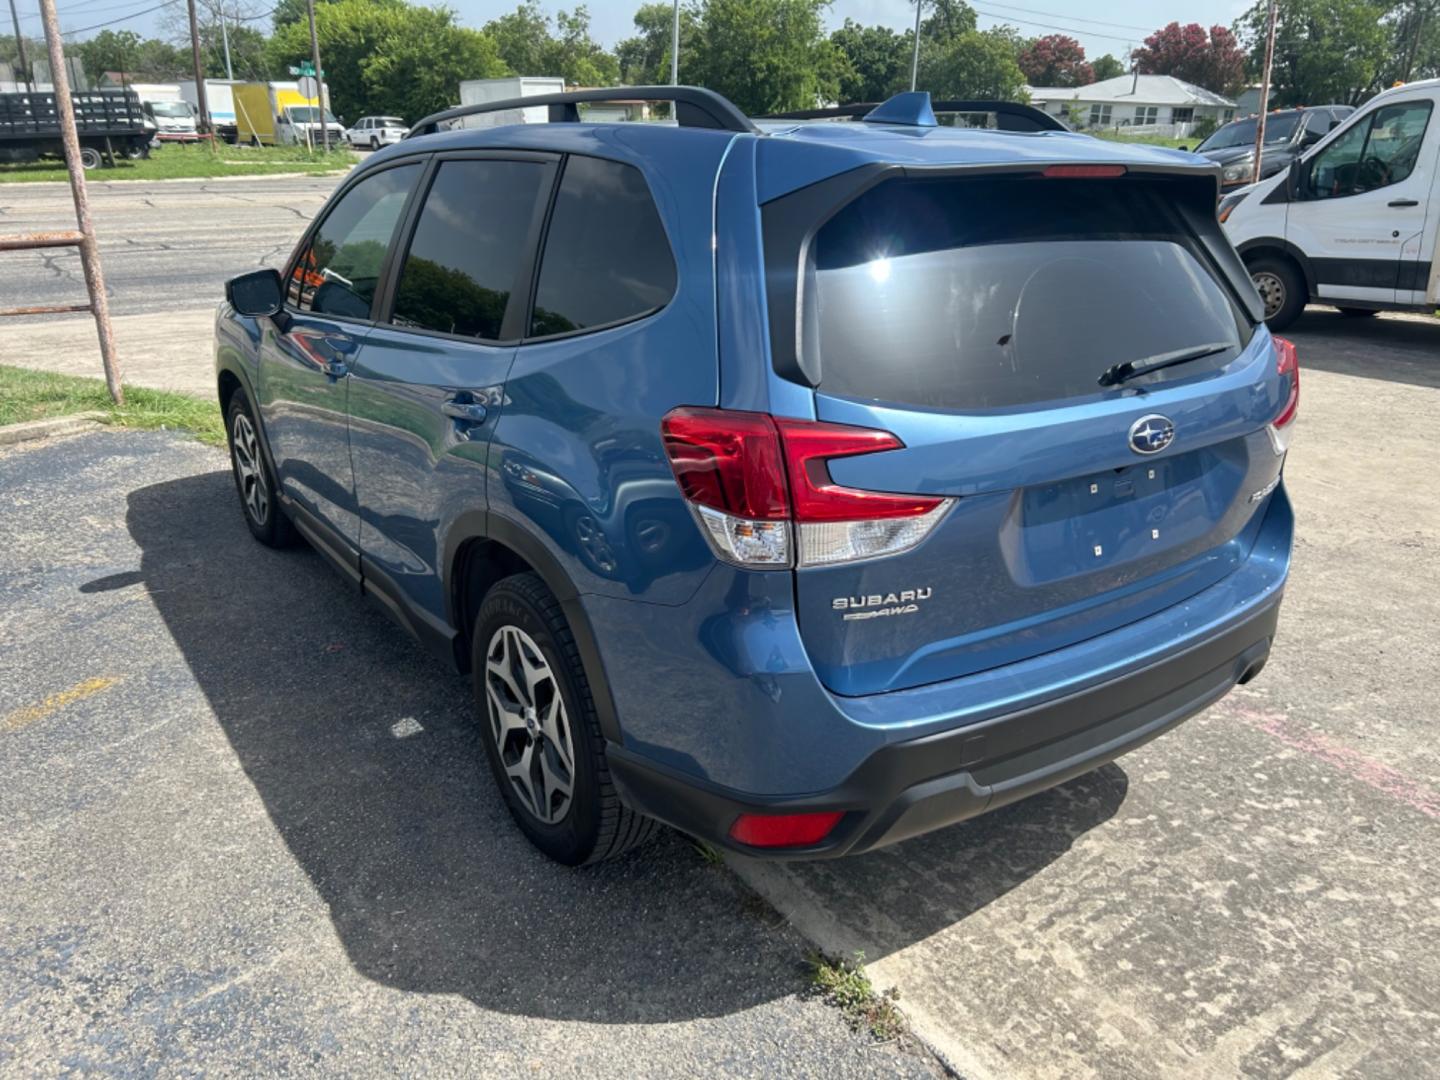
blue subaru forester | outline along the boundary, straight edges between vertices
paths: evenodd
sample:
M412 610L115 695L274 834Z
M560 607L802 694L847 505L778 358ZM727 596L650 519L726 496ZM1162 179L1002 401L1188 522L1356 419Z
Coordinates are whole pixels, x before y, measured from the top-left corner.
M217 321L217 374L241 505L254 536L277 547L301 535L452 667L471 674L488 758L515 821L542 851L570 865L613 857L651 834L658 820L735 851L795 858L857 853L976 815L1078 775L1162 733L1256 675L1268 657L1289 562L1293 519L1280 477L1300 391L1294 347L1268 334L1250 277L1216 223L1217 168L1197 156L1076 136L1023 106L992 104L990 129L939 126L925 94L901 95L857 120L750 120L713 92L644 86L525 99L550 111L551 124L468 127L511 101L439 113L353 171L322 211L285 267L233 279ZM663 101L669 123L583 123L579 106L605 97Z

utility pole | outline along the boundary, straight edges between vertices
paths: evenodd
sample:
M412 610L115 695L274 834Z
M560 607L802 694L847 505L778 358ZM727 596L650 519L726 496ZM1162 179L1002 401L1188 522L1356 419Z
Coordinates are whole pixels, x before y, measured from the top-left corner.
M679 85L678 78L678 61L680 30L680 0L674 0L673 24L672 28L671 85Z
M916 6L916 14L912 57L911 92L917 90L918 74L918 63L920 43L921 21L921 14L923 6L923 0L915 0Z
M189 26L191 38L192 56L200 125L203 133L211 136L209 140L213 152L215 148L213 134L213 128L210 117L200 46L198 23L195 0L187 0Z
M123 404L123 395L108 308L108 302L93 224L89 211L88 198L71 93L54 0L40 0L57 113L60 124L65 160L74 201L79 235L77 244L90 301L90 309L96 320L103 368L110 396L117 405Z
M25 51L24 42L19 23L15 0L10 0L10 9L12 16L19 66L28 91L34 93L34 85L31 78Z
M328 154L330 147L328 124L325 119L325 86L322 73L316 23L314 0L307 0L307 7L312 58L316 81L319 112L319 120L322 132L324 150Z
M216 14L220 21L227 79L233 82L233 72L227 26L222 6L216 8Z
M1272 75L1274 46L1276 33L1276 0L1269 0L1268 23L1256 133L1252 179L1253 184L1261 179L1261 162L1269 101L1269 94Z

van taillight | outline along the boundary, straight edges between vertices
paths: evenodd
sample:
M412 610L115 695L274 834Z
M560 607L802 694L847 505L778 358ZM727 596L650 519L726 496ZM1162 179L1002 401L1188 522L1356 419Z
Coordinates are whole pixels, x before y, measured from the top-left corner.
M952 501L944 498L860 490L836 484L828 471L832 459L904 448L892 433L854 426L772 417L767 414L718 409L685 407L672 410L661 423L665 449L681 489L718 558L750 568L824 565L894 554L917 545L937 525Z

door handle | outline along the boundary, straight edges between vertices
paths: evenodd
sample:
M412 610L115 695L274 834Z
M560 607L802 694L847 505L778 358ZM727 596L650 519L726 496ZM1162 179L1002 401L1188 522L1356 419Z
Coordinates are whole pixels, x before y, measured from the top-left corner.
M442 414L466 424L476 424L483 423L487 415L486 407L482 404L476 402L451 399L444 402L441 407Z
M348 372L348 367L345 361L341 360L332 360L323 363L323 372L329 378L337 380L344 377Z
M1419 201L1415 199L1400 198L1390 201L1387 205L1392 208L1404 208L1419 206Z

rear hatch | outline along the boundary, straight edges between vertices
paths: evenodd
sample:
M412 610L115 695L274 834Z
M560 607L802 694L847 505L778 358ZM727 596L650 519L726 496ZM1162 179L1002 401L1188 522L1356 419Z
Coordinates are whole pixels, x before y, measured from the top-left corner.
M771 340L778 370L813 387L816 420L889 431L903 446L828 459L829 481L844 488L942 498L907 551L848 561L830 534L800 532L796 585L801 632L818 675L833 691L857 696L950 679L1056 650L1178 604L1233 571L1249 552L1264 495L1283 461L1269 428L1289 394L1269 335L1255 322L1246 283L1215 223L1212 174L1142 175L1117 167L1081 166L1000 173L893 171L823 214L798 245L798 262L782 250L797 234L792 216L817 205L813 191L765 207L767 264L794 268L797 334L786 319ZM1101 374L1165 360L1177 363L1106 386Z

